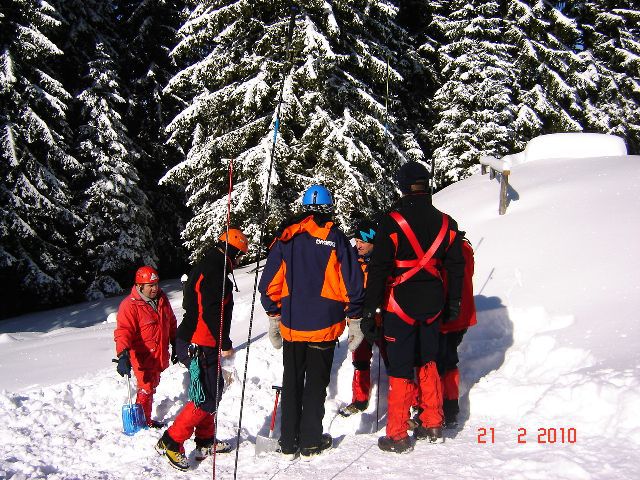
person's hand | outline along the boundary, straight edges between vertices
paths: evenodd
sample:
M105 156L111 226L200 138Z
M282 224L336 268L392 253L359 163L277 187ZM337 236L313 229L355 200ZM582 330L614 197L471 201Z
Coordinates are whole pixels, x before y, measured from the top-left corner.
M275 316L269 316L269 324L268 335L273 347L276 349L282 348L283 342L280 330L281 315Z
M221 351L221 357L230 359L235 356L235 352L233 348L230 349Z
M360 327L363 335L367 342L373 345L378 339L380 332L376 325L375 317L375 313L367 310L364 314L360 323Z
M348 321L348 350L352 352L355 351L364 339L363 333L361 329L361 318L349 318Z
M129 351L126 349L119 354L117 364L117 372L121 377L127 376L131 377L131 364L129 356Z
M443 323L447 324L448 323L452 323L457 320L460 313L460 300L455 302L451 302L445 310L443 317Z
M221 371L224 381L225 389L234 381L235 371L235 360L234 362L235 351L232 349L221 351Z
M178 364L178 358L175 341L172 341L170 345L171 349L170 354L170 359L171 363L175 365L177 362Z

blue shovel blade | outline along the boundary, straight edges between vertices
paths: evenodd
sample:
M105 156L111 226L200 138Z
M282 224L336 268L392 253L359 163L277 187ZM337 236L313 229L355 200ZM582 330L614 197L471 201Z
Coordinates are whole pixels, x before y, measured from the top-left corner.
M146 429L148 429L148 427L145 415L141 405L139 404L135 404L133 405L134 409L135 420L139 430Z
M142 406L138 404L127 404L122 406L123 433L127 435L131 436L143 428L142 426L141 419L144 419L144 413L142 410Z

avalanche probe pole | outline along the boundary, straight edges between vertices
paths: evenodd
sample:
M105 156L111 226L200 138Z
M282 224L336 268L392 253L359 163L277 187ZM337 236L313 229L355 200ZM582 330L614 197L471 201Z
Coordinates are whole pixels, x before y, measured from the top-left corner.
M227 272L227 266L229 262L228 255L230 220L230 216L231 196L233 188L233 159L229 159L229 166L228 171L229 181L227 207L226 224L226 237L224 253L225 260L224 262L222 282L222 296L221 301L217 356L217 366L215 390L216 400L216 409L214 415L213 463L212 474L213 480L215 480L216 462L217 444L216 440L218 421L218 402L221 392L219 392L220 386L222 339L222 335L225 313L225 304Z
M387 54L386 63L386 83L385 106L385 123L384 134L387 140L386 143L387 157L389 150L388 117L388 108L389 86L389 58ZM381 354L380 349L382 344L382 340L380 340L378 346L378 367L377 378L376 401L376 431L378 431L379 425L379 414L380 392L380 371L381 361L380 363ZM384 195L385 211L386 209L386 186L383 182Z
M283 97L284 86L288 70L292 60L291 47L297 9L296 5L292 5L290 18L287 35L287 48L285 66L282 72L282 76L280 85L278 102L276 112L272 147L267 182L265 189L265 196L262 208L261 217L262 222L259 240L259 248L262 248L267 220L268 213L270 184L276 148L277 135L280 122L280 114ZM237 474L240 440L246 384L254 314L260 263L260 252L258 252L255 271L253 292L250 315L244 372L243 376L239 418L236 441L236 446L234 470L233 480L237 479Z

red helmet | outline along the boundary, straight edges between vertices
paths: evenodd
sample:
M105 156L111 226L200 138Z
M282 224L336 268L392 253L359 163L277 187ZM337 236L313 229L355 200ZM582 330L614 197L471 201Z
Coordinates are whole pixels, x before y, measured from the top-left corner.
M135 284L141 284L158 283L159 279L158 273L153 267L149 266L144 266L139 268L136 272L135 277Z
M233 246L242 252L246 254L248 251L248 240L241 230L233 228L230 228L228 232L228 244ZM223 242L227 242L227 232L225 232L219 237L219 241Z

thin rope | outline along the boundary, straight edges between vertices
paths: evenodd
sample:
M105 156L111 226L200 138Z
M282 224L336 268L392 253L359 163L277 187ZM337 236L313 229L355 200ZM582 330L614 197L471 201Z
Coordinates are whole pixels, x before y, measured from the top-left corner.
M285 81L292 61L291 47L297 9L296 5L292 5L291 10L291 14L287 36L287 50L286 55L285 68L282 73L278 102L277 106L272 147L270 158L267 182L265 189L265 196L260 217L262 219L259 240L259 249L263 244L269 209L269 195L271 183L271 179L276 149L277 135L280 123L280 115ZM248 332L244 371L243 376L239 418L236 441L236 447L233 480L237 478L240 439L242 424L244 401L245 397L247 376L252 334L252 329L255 310L259 270L260 268L260 252L258 252L256 263Z
M205 394L200 377L201 371L199 363L199 352L191 361L189 366L190 384L188 394L189 400L193 401L196 406L201 405L205 400Z

